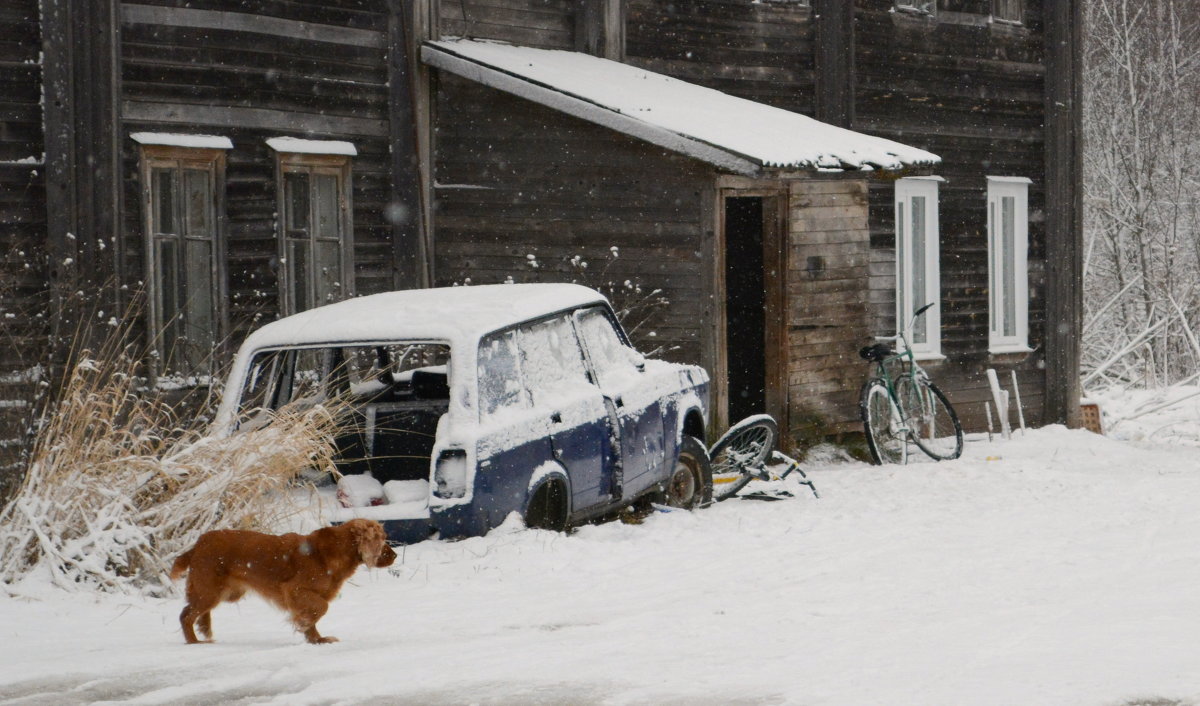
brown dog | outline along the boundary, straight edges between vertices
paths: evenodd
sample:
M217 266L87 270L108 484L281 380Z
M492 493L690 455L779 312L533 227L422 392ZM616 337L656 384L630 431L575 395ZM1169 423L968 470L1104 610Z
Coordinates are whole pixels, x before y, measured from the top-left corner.
M343 584L356 570L359 564L382 568L392 564L397 556L387 543L383 527L374 520L354 519L342 525L324 528L304 536L292 533L276 536L249 531L221 530L204 533L194 547L176 559L171 572L172 581L188 572L186 591L187 604L179 617L184 635L188 644L199 642L193 628L194 624L209 642L212 638L211 611L223 601L235 602L250 589L289 613L295 626L313 644L336 642L338 638L321 636L315 626Z

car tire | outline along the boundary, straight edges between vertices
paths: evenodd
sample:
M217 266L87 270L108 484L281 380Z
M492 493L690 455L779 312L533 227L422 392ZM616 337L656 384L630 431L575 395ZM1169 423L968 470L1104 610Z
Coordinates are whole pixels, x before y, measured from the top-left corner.
M681 439L679 450L672 472L666 483L664 505L688 510L710 505L712 501L712 472L708 454L703 442L685 434Z
M544 529L561 532L567 530L569 513L567 488L565 482L558 478L551 478L539 485L534 491L530 498L524 515L526 527L534 529Z

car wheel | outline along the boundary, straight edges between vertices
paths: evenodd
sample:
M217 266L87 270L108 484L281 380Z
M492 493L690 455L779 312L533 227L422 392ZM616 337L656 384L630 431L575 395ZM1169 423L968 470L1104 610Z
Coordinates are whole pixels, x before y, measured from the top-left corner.
M712 502L712 475L708 454L700 440L685 435L681 441L679 453L665 491L665 502L666 506L688 509L706 506Z
M545 529L555 531L564 531L567 527L568 513L567 495L565 483L559 479L551 479L541 484L535 491L529 501L525 514L525 523L528 528Z

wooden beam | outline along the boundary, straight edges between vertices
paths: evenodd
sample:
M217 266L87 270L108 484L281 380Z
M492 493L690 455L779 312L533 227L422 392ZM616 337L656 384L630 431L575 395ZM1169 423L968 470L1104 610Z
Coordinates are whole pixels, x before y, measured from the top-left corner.
M413 70L413 47L417 39L410 29L412 21L410 4L401 0L390 0L388 33L389 119L392 162L392 193L386 216L392 227L393 287L399 289L427 286L429 282L425 265L429 255L425 246L423 222L421 164L418 147L417 80Z
M1074 427L1080 424L1080 364L1082 328L1082 263L1083 245L1082 230L1081 87L1082 3L1078 0L1060 0L1044 4L1046 62L1045 85L1045 119L1046 285L1045 372L1046 378L1045 423L1063 423Z
M132 121L225 127L236 125L243 128L286 131L299 131L313 134L382 137L390 135L387 120L306 113L260 108L153 102L128 100L122 102L121 117Z
M52 364L62 364L81 314L95 315L92 309L116 313L118 286L108 286L118 270L121 225L119 120L116 101L120 91L118 0L43 0L43 36L46 145L47 228L48 273L52 295Z
M854 122L854 85L856 81L854 55L855 46L854 33L854 2L847 0L814 0L812 4L816 28L814 53L816 93L815 108L815 119L840 127L851 128Z
M121 6L121 20L128 24L142 24L254 33L269 36L344 45L386 48L387 36L380 31L326 25L255 14L251 12L232 12L187 8L131 4Z

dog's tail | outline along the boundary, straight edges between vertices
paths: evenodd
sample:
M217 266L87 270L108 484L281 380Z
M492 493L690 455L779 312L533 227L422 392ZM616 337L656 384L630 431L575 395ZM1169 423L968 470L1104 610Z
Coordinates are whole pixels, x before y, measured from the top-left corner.
M189 550L177 558L173 565L170 573L170 577L172 581L178 580L188 570L193 550Z

